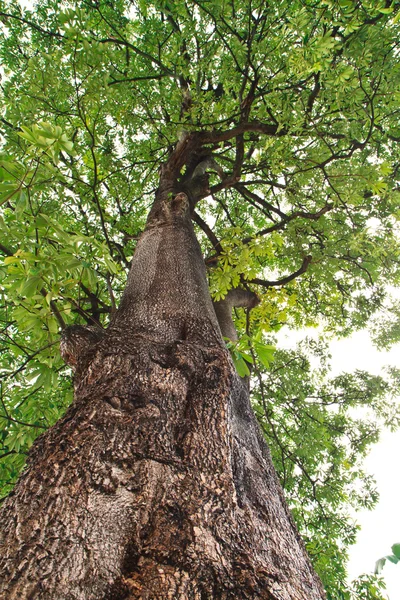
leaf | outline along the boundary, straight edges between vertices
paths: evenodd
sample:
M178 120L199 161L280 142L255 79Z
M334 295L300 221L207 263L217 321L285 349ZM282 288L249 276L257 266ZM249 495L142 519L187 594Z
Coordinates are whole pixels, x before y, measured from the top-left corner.
M73 156L77 155L76 154L76 152L74 150L74 146L73 142L66 140L67 141L62 140L61 139L59 143L61 148L61 149L65 150L67 153Z
M262 344L258 342L254 342L254 348L257 355L262 364L267 368L269 368L271 363L274 359L274 354L276 349L274 346Z
M15 210L17 215L21 215L28 205L28 198L26 193L22 190L20 190L16 196L15 206Z
M29 277L23 284L21 287L21 295L28 297L28 298L34 295L38 288L42 286L43 282L40 276L32 276L34 277Z
M380 574L386 562L386 558L384 557L383 557L376 561L374 571L375 574Z
M103 258L109 272L113 274L117 274L118 273L118 269L117 265L110 257L105 254Z
M387 161L385 161L381 163L379 167L379 170L382 174L386 176L390 175L392 171L392 167L390 163Z
M18 132L18 135L32 144L36 144L37 143L37 139L34 135L33 133L28 127L21 125L22 132Z
M12 255L14 256L8 256L3 259L3 263L6 265L8 265L21 262L20 261L20 257L18 256Z
M388 189L388 185L386 182L382 181L377 181L371 185L371 189L374 195L380 195L384 194L387 190Z
M233 361L238 374L241 377L245 377L250 375L250 372L245 361L238 353L234 353L232 356Z
M57 321L55 317L49 317L47 321L48 328L51 334L56 335L58 332L59 326Z
M52 371L45 365L41 365L41 373L37 380L36 379L35 386L38 388L42 386L43 386L46 392L50 392L52 384Z
M242 351L240 351L240 354L243 359L247 362L251 364L253 364L254 361L252 356L249 354Z
M394 555L399 559L400 559L400 543L397 543L392 545L391 549Z
M75 153L73 147L73 142L69 141L67 135L63 133L61 127L47 122L39 122L38 124L34 124L31 129L25 126L21 126L22 132L18 132L19 136L26 140L32 145L37 147L43 150L52 157L55 162L57 162L60 149L64 150L69 154L73 156Z
M64 256L64 257L61 264L65 269L70 270L74 270L82 267L82 261L74 256L70 255L71 256Z
M45 138L47 139L54 140L58 138L58 136L55 129L54 130L50 123L41 123L39 127L35 127L35 132L37 132L40 136Z
M2 204L6 202L15 194L19 187L19 183L17 182L2 182L4 183L0 183L0 204Z

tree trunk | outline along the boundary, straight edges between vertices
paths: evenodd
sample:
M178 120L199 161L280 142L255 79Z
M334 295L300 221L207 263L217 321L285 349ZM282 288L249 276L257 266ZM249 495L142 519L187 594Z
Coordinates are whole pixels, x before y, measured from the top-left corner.
M266 446L252 412L246 385L237 375L224 345L208 290L203 258L191 224L189 199L185 193L171 194L170 183L161 188L135 253L125 293L114 320L102 336L92 336L83 343L78 332L71 353L76 355L75 400L63 419L36 441L30 455L28 466L1 510L0 596L8 600L52 600L227 599L320 600L325 597L289 513Z

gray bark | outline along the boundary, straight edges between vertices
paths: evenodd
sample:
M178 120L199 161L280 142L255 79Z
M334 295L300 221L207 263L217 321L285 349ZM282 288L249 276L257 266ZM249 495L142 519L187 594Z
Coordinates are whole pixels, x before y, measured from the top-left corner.
M63 419L35 442L25 471L0 511L0 596L8 600L64 600L215 599L322 600L325 596L288 510L266 446L250 407L247 386L237 375L224 344L207 287L204 263L190 220L190 202L183 192L169 199L169 183L161 187L147 227L138 244L123 300L109 328L100 336L68 348L75 365L75 400Z
M259 299L255 293L237 288L235 288L228 291L226 297L222 300L214 302L214 308L221 332L224 338L229 338L230 340L237 341L238 337L232 318L232 309L235 307L246 307L250 309L255 307L259 303Z

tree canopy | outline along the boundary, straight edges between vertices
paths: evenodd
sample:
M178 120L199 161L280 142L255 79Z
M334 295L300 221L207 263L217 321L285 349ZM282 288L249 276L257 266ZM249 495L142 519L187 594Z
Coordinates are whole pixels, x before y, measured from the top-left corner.
M271 350L275 334L284 325L295 329L320 326L327 335L346 335L369 324L382 309L389 313L384 324L374 323L378 343L387 344L386 331L390 322L390 342L398 341L398 306L392 303L388 289L399 284L399 112L400 86L399 39L400 3L383 0L199 1L89 0L75 3L41 0L29 8L0 1L1 61L0 250L3 256L0 285L1 389L0 479L4 495L10 491L34 439L61 416L72 399L71 373L59 355L59 332L73 322L106 325L118 302L133 252L158 185L159 167L183 139L196 146L197 162L209 177L209 188L198 204L193 217L208 269L210 292L219 301L234 286L256 291L261 303L250 311L235 311L240 340L230 346L239 374L246 375L251 364L254 407L269 444L290 505L309 552L331 598L381 598L379 578L360 579L351 592L346 582L346 556L357 530L349 508L372 507L377 498L373 480L362 472L362 460L383 426L396 428L400 414L393 401L399 389L400 371L393 369L379 377L360 372L329 378L329 354L325 342L308 342L296 350ZM183 157L179 165L181 188L195 167Z

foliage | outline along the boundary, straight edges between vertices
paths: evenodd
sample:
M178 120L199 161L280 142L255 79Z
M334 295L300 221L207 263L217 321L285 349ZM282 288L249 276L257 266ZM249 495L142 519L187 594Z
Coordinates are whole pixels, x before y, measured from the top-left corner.
M336 598L343 598L343 600L352 599L350 600L361 598L367 600L382 600L382 592L385 590L386 586L382 578L381 578L376 575L362 575L353 582L353 589L350 595L335 596L331 598L328 595L328 600L336 600Z
M390 303L385 303L380 312L372 321L370 327L372 338L378 348L383 348L387 350L400 339L400 303L397 299L393 299Z
M371 445L379 439L380 423L393 428L398 426L400 416L394 404L388 403L388 397L398 394L400 379L400 371L392 368L385 377L373 376L363 371L330 377L329 351L326 341L307 339L291 350L277 350L272 368L257 377L253 393L255 411L272 452L273 458L294 516L310 554L328 592L333 597L350 598L345 569L348 548L355 540L358 526L350 515L360 508L372 508L378 497L374 479L363 471L362 463Z
M241 341L232 349L244 375L247 363L257 367L254 382L254 407L270 444L281 479L308 548L332 598L377 598L382 585L374 577L360 580L352 592L345 585L347 547L354 542L357 527L349 516L349 507L373 506L377 496L372 479L362 473L361 462L382 426L397 427L399 415L392 400L399 387L399 373L394 369L382 378L359 372L330 379L323 342L291 352L277 349L273 363L268 337L285 325L298 329L319 324L328 334L346 335L367 325L383 306L391 317L390 343L399 340L398 307L387 302L387 286L399 283L399 100L400 64L398 58L400 2L381 0L283 0L277 2L229 0L88 1L71 3L41 0L31 9L0 0L2 85L0 180L0 250L4 260L0 267L1 404L0 477L3 493L9 492L35 436L57 420L71 400L70 372L61 362L57 345L61 328L76 322L107 324L121 293L133 251L157 187L159 167L185 130L203 140L201 151L213 155L223 173L209 172L211 193L198 204L194 218L209 270L210 291L220 300L232 286L246 286L258 293L261 303L249 315L238 309L236 319ZM383 346L385 327L375 322L376 337ZM320 367L311 368L317 355Z
M261 334L261 330L252 339L249 335L244 335L236 342L225 338L227 346L230 351L236 370L241 377L250 376L251 370L251 366L260 365L268 370L273 360L275 351L275 347L271 345L260 342Z

